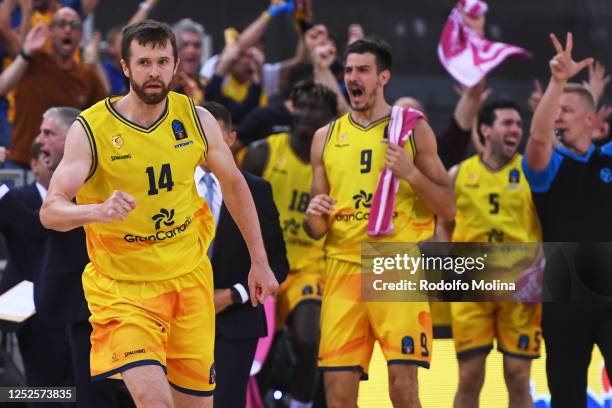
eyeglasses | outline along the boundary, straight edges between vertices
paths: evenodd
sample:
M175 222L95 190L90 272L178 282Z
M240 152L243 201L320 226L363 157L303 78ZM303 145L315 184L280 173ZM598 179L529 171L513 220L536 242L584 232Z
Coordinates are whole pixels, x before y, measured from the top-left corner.
M64 28L69 27L74 30L78 30L80 31L82 27L82 23L80 21L74 20L68 21L70 20L65 20L61 19L63 20L58 20L53 22L53 26L58 27L61 29L66 29Z

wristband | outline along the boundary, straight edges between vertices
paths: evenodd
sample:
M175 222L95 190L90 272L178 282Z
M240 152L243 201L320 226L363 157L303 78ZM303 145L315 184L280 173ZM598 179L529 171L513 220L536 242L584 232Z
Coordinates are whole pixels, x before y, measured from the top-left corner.
M25 61L30 62L33 60L33 56L32 55L27 53L23 47L20 50L19 54Z
M139 5L139 7L141 10L148 11L151 9L151 5L149 3L145 2L141 2Z
M287 13L288 14L294 11L294 5L292 0L286 0L286 1L278 5L269 7L267 11L271 17L273 17L279 14L283 13Z

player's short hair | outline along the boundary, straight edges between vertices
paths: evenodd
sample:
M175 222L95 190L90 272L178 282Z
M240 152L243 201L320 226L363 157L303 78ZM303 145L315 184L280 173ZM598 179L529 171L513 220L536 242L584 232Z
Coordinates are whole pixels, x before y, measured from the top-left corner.
M130 56L130 48L132 41L137 41L138 45L143 45L153 44L153 47L164 47L169 40L172 48L175 64L178 58L178 52L176 42L176 37L170 26L165 23L149 19L124 27L122 31L121 52L122 59L128 64Z
M182 33L186 32L190 32L194 33L203 39L205 31L202 25L189 18L182 19L172 26L172 29L177 39L177 43L180 44L181 42L181 37Z
M347 46L344 53L344 62L346 65L346 60L349 54L361 54L370 53L375 55L378 72L391 69L392 61L392 51L390 45L383 39L377 36L369 36L356 41Z
M295 107L301 97L310 97L322 104L326 105L330 112L334 116L338 115L337 102L337 97L334 92L324 85L316 83L312 80L308 80L297 83L294 87L290 95L290 99Z
M214 101L210 101L203 104L203 107L210 112L213 117L218 121L220 120L224 122L229 132L232 128L232 119L230 111L226 107L219 103Z
M81 112L80 110L72 107L52 107L43 112L43 119L46 119L50 117L54 117L58 119L60 126L67 130L77 118Z
M477 130L480 142L484 145L484 137L481 132L480 128L482 124L486 124L487 126L492 127L495 121L496 117L495 111L498 109L512 109L517 111L520 115L522 114L521 109L518 104L510 100L494 100L483 105L479 112L478 117L477 126Z
M580 84L576 83L569 83L564 86L563 93L572 93L578 95L587 105L589 111L594 112L596 109L596 104L592 94L586 87Z

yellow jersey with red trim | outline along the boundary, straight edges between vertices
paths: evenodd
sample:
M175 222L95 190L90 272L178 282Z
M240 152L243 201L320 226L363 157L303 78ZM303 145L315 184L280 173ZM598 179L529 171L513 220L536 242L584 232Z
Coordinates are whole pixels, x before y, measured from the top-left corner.
M310 200L310 190L313 174L311 165L302 161L293 151L290 145L290 136L287 132L267 137L269 149L269 156L262 175L272 185L273 197L279 212L281 225L287 250L287 254L291 271L300 270L313 265L321 263L324 259L323 240L315 240L309 237L303 228L304 216Z
M214 220L206 202L198 195L193 177L196 166L205 159L207 150L206 137L192 101L184 95L169 92L164 113L148 129L133 123L117 112L113 104L122 96L104 99L81 113L77 120L84 128L90 144L93 158L89 176L77 195L78 204L103 203L116 189L135 197L136 206L123 221L87 224L85 228L89 258L97 271L113 279L129 281L155 281L171 279L193 271L205 260L207 249L214 233Z
M367 227L371 206L380 175L383 170L388 141L388 133L389 116L379 119L364 127L354 122L349 113L342 116L330 124L323 154L323 162L330 188L329 196L336 201L334 212L330 216L328 222L329 227L325 244L325 253L329 257L356 263L361 263L361 242L419 242L432 236L434 229L434 216L405 180L400 180L393 217L394 233L383 237L371 237L367 235ZM414 141L414 134L410 134L405 149L413 160L417 153Z
M516 154L507 164L498 170L491 170L482 161L479 155L473 156L460 163L455 182L455 189L457 204L457 211L452 239L455 242L518 242L541 242L541 229L532 199L531 190L522 170L521 163L522 158L521 154Z

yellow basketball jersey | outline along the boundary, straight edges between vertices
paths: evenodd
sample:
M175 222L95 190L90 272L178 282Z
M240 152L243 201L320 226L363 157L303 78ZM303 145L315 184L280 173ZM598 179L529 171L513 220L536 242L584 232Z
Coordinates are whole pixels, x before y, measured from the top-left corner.
M322 263L324 257L323 245L324 240L314 240L305 233L303 226L304 215L310 200L310 191L312 179L312 168L310 163L304 163L293 151L290 146L290 136L287 132L267 137L269 148L269 157L264 169L262 176L269 181L272 187L274 201L280 214L280 221L286 245L288 258L291 270L299 270Z
M192 271L203 261L214 231L214 219L204 200L198 196L194 181L194 168L206 158L207 142L193 104L189 98L177 93L169 92L166 109L160 118L146 129L123 118L112 106L121 96L103 100L83 112L77 119L86 131L93 154L92 168L89 177L77 195L78 204L102 203L117 189L135 197L136 207L125 220L108 223L93 223L85 226L88 251L92 266L99 272L117 280L138 281L153 281L170 279Z
M521 163L522 158L521 154L516 154L512 160L502 168L496 171L491 170L483 164L479 156L475 155L461 163L456 177L455 186L457 205L457 211L452 241L457 242L541 242L541 230L532 199L531 191L522 170Z
M247 82L243 83L239 82L234 76L230 74L226 78L223 84L222 89L223 95L237 102L241 103L247 98L249 89L250 83ZM268 99L266 93L262 90L259 102L259 106L264 107L268 105Z
M367 227L370 209L384 163L387 146L387 132L389 116L373 122L367 127L363 127L353 121L349 113L331 122L323 154L323 161L330 188L329 196L337 201L335 205L335 212L330 216L325 248L327 256L351 262L361 263L361 242L419 242L432 236L434 227L433 215L416 195L407 181L401 179L396 197L393 219L394 233L388 236L375 238L367 235ZM414 137L410 135L405 147L412 159L415 155Z

